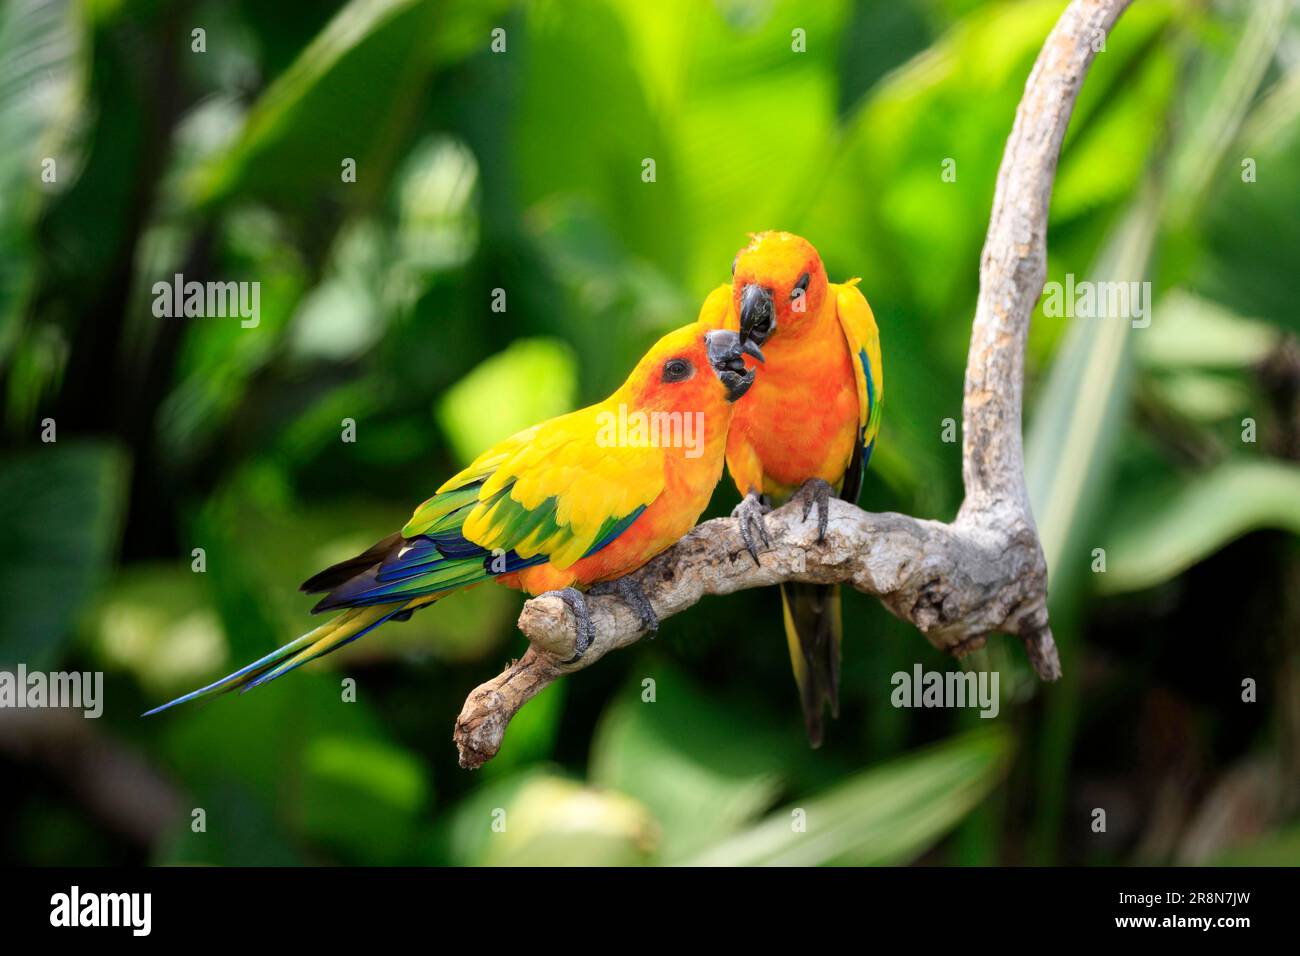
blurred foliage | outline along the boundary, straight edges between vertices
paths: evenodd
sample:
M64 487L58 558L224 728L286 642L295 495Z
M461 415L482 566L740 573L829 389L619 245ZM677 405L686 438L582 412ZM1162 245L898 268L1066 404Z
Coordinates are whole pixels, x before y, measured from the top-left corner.
M477 776L458 769L449 733L466 693L521 650L516 595L488 586L457 597L256 693L141 721L140 711L277 646L309 625L299 580L377 540L490 441L609 393L656 334L690 319L752 230L783 227L809 236L835 279L859 275L882 328L890 398L863 506L948 520L960 503L960 442L943 441L945 419L959 420L968 331L995 177L1023 83L1062 0L735 0L470 2L466 0L189 0L10 0L0 21L0 664L106 671L103 740L131 748L207 820L168 820L148 845L130 842L22 749L0 751L0 858L35 863L649 864L1295 862L1300 752L1300 363L1294 258L1300 235L1300 18L1284 0L1149 0L1128 10L1092 68L1066 138L1052 203L1048 279L1151 281L1152 323L1034 315L1028 358L1027 475L1051 567L1053 616L1067 679L1050 689L1036 684L1017 645L996 638L964 664L1003 675L999 718L891 707L892 672L958 668L871 600L847 594L842 716L818 752L804 742L774 593L713 598L666 623L659 636L545 691L512 722L501 755ZM259 321L155 316L153 285L175 276L259 283ZM736 498L724 481L710 513L725 514ZM1111 808L1107 833L1091 830L1095 806ZM1258 682L1258 703L1241 702L1243 679Z
M124 456L112 447L68 443L43 452L31 452L7 458L0 467L0 553L4 571L0 571L0 597L5 610L0 627L0 660L26 662L35 670L55 665L64 655L74 616L101 582L116 546L127 467Z
M918 753L908 755L857 774L798 806L778 812L759 826L700 855L695 861L702 865L894 865L910 862L984 798L1001 774L1007 754L1005 734L990 730L964 735Z

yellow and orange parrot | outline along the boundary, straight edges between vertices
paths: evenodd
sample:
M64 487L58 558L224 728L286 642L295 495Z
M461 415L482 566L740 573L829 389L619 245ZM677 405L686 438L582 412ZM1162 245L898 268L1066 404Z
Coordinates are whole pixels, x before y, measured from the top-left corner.
M884 380L879 335L872 311L853 278L844 284L829 283L819 254L807 240L788 232L757 233L732 262L733 281L712 294L728 294L728 309L709 312L721 326L740 332L742 348L761 346L766 362L759 381L734 413L726 452L727 466L743 500L733 514L740 519L742 537L757 563L759 540L770 546L763 515L797 494L803 500L805 519L814 505L818 508L819 539L825 535L831 493L853 503L857 500L880 423ZM787 582L781 588L786 633L810 742L817 747L822 741L824 704L838 716L838 683L842 629L839 587Z
M490 448L417 508L405 527L355 557L320 572L301 586L308 593L328 592L312 611L342 611L325 624L228 676L152 711L150 715L193 699L240 688L250 690L357 639L389 620L406 620L415 610L490 579L533 595L553 591L571 608L578 623L575 660L586 651L595 634L581 589L606 583L639 613L645 629L657 629L658 622L646 597L634 583L621 579L669 547L694 526L720 478L732 405L751 386L755 372L745 368L738 334L695 323L667 334L641 359L625 383L607 400L526 429Z

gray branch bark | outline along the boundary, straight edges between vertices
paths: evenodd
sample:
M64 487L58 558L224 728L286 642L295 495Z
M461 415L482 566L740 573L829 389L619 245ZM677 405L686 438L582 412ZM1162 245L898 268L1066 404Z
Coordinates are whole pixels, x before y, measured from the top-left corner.
M1018 635L1039 678L1057 680L1061 669L1048 621L1046 565L1030 508L1024 477L1021 421L1025 349L1029 321L1045 281L1048 210L1059 153L1079 89L1095 54L1130 0L1073 0L1049 35L1028 78L1000 168L980 269L980 286L966 371L963 410L963 505L950 525L891 513L871 514L833 500L825 541L816 541L815 514L805 522L800 502L791 502L767 517L774 545L756 566L741 542L734 519L707 521L634 575L662 621L709 596L791 581L843 583L878 597L893 614L917 627L934 646L959 657L982 646L992 631ZM525 603L518 626L531 643L525 656L469 695L453 733L463 767L476 768L496 755L511 717L529 700L561 675L588 667L612 651L644 637L634 611L613 595L588 598L597 638L581 659L572 664L576 621L558 598L538 597Z

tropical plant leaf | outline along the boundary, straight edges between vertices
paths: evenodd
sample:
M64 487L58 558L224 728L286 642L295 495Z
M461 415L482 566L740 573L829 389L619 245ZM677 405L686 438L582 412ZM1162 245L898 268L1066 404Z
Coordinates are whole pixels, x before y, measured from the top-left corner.
M776 812L759 825L720 843L690 860L694 865L898 865L913 861L952 828L986 796L1005 771L1011 751L1010 735L999 729L975 731L860 773L831 789ZM805 831L791 825L802 810Z
M1097 588L1104 593L1118 593L1148 588L1169 580L1242 535L1258 528L1278 528L1300 535L1300 467L1272 460L1231 460L1190 479L1174 491L1159 483L1131 490L1122 509L1116 516L1106 540L1107 571L1097 576Z
M784 770L799 753L807 753L806 743L792 735L782 735L762 723L760 714L739 718L734 707L693 689L689 681L673 670L655 667L654 702L642 701L643 687L627 686L602 717L593 741L590 768L592 782L633 796L652 812L663 828L661 860L672 864L748 824L773 805L780 792ZM736 725L744 725L747 747L735 747Z
M0 663L24 662L35 670L51 666L61 659L76 615L102 581L116 546L129 471L126 456L114 446L87 444L54 444L0 463L0 608Z
M1262 360L1277 343L1279 332L1266 323L1241 317L1221 305L1182 290L1173 290L1162 297L1157 317L1141 337L1138 346L1138 358L1145 367L1157 369L1192 367L1218 369L1238 369L1250 367Z
M458 804L448 827L447 837L453 861L462 865L552 866L557 865L601 866L642 864L650 862L660 831L652 816L637 801L617 791L590 787L562 776L544 766L525 769L479 788Z
M500 353L484 361L444 394L437 408L438 419L460 461L467 463L492 444L536 423L572 410L576 406L577 368L572 350L561 340L538 338L517 340Z
M73 161L63 153L65 134L80 111L85 77L83 5L67 0L12 0L0 7L0 365L14 344L22 309L30 286L30 268L33 257L30 230L47 195L73 176ZM54 183L44 181L45 160L53 161Z
M270 86L248 114L241 135L196 172L192 183L193 197L202 204L237 193L282 202L316 197L325 189L342 199L348 198L341 174L344 159L356 160L356 186L368 197L391 169L433 68L467 54L475 42L486 43L488 25L501 4L435 3L424 0L351 0Z
M363 737L319 735L308 744L303 755L302 791L297 802L301 809L301 826L310 837L337 849L351 859L367 863L395 863L405 858L431 794L423 766L415 755L399 746Z
M1026 443L1026 481L1055 593L1060 596L1061 567L1072 544L1092 520L1102 484L1106 479L1127 406L1132 367L1130 318L1079 316L1072 321L1035 408ZM1089 276L1103 282L1137 282L1145 277L1160 202L1149 189L1122 221Z

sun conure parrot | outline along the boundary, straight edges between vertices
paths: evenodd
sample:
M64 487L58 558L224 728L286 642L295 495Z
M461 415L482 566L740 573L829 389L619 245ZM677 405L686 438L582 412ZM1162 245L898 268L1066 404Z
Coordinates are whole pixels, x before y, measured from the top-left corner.
M743 500L733 514L740 519L742 537L757 563L757 539L770 546L763 514L797 494L803 500L805 519L814 504L819 510L819 541L825 534L830 493L856 503L880 423L883 386L880 338L871 309L853 279L843 284L829 284L820 256L810 242L788 232L757 233L733 260L728 310L714 313L724 327L739 331L743 347L760 345L767 361L758 382L734 413L726 453L728 468ZM818 747L823 739L823 704L837 717L841 627L839 587L786 582L781 586L786 634L810 742Z
M638 586L620 579L669 547L694 526L720 478L732 405L752 384L754 371L745 369L738 334L696 323L664 335L640 361L624 384L606 400L524 430L488 449L417 508L405 527L355 557L320 572L301 585L307 593L327 592L312 612L342 611L328 622L232 674L148 713L152 714L189 700L240 688L250 690L357 639L389 620L406 620L415 610L489 579L534 595L551 591L565 601L578 621L575 660L588 648L595 633L580 589L606 582L637 610L646 629L658 627L653 610ZM692 416L693 432L682 430L684 416ZM661 439L692 434L690 443ZM618 421L634 423L619 432Z

